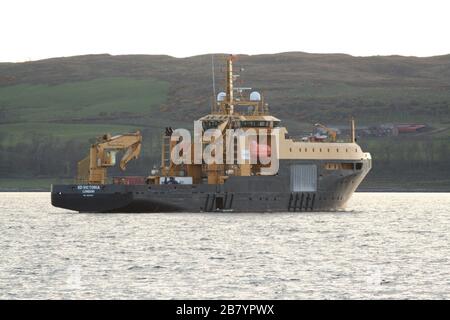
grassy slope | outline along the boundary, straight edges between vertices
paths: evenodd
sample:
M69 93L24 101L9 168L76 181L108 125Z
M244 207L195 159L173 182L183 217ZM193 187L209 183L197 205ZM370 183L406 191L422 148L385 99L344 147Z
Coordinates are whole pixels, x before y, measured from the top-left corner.
M4 147L30 143L35 136L51 136L66 140L85 141L105 132L118 133L139 128L145 130L144 142L150 143L151 148L144 144L144 152L149 155L158 145L157 138L152 138L166 126L191 128L193 119L209 111L211 91L210 65L211 57L207 55L181 59L164 56L125 56L91 55L20 63L0 63L0 146ZM286 53L274 55L239 56L237 63L246 69L242 75L245 85L250 85L264 93L273 113L284 121L292 135L309 131L312 123L319 121L329 124L345 124L350 115L356 116L358 124L367 125L391 122L425 122L439 131L415 138L426 143L429 139L439 139L447 149L450 132L450 56L426 58L404 57L353 57L346 55L323 55L300 53ZM361 142L377 153L373 158L383 158L384 150L390 146L403 145L400 138L394 141L381 139L367 139ZM12 182L0 178L0 188ZM386 178L378 176L373 181L374 185ZM219 62L216 68L217 74L223 66ZM394 185L398 181L382 181ZM443 176L443 185L450 185ZM216 79L218 86L222 84L222 79ZM22 185L30 184L26 178ZM428 183L421 178L420 184ZM404 155L393 154L398 158Z
M107 119L130 118L134 117L147 118L153 116L156 109L167 100L168 85L166 82L152 79L141 80L124 78L101 78L93 80L73 82L56 85L46 85L22 84L0 87L0 105L3 123L0 127L0 143L9 145L24 142L34 135L52 135L65 139L87 139L108 131L121 132L136 128L130 121L125 125L115 125L108 123ZM97 119L101 124L94 123Z
M5 147L15 145L19 143L28 143L33 136L52 136L65 141L74 139L88 142L91 138L96 137L108 132L119 133L135 131L139 129L139 126L106 124L72 124L36 122L19 122L21 123L5 124L0 125L1 146Z
M162 81L150 79L144 80L139 80L124 78L100 78L94 80L66 83L58 85L38 85L22 84L0 88L0 104L6 113L13 113L9 116L15 121L35 121L68 120L79 118L86 118L104 115L127 113L150 113L153 107L160 105L166 101L168 84Z

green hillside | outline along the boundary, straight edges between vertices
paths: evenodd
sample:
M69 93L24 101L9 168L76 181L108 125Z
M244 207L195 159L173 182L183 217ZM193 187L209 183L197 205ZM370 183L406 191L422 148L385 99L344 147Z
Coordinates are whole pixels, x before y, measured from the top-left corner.
M0 87L0 105L4 114L4 120L29 121L41 121L62 120L71 121L79 119L91 120L96 118L113 117L125 117L135 114L144 114L148 115L152 113L152 109L166 102L168 90L168 83L152 79L140 80L125 78L101 78L92 80L64 83L56 85L39 84L41 85L23 84Z
M71 179L74 175L76 161L84 156L91 141L104 132L119 133L140 129L144 136L143 157L129 166L129 173L146 174L159 159L160 134L165 126L191 128L193 120L209 112L212 97L211 56L206 55L180 59L166 56L130 55L126 56L89 55L19 63L0 63L0 189L12 189L24 187L45 188L52 179ZM240 78L244 84L262 92L270 106L272 113L284 121L292 136L311 133L313 123L320 122L332 126L347 125L350 116L355 116L359 126L374 126L387 123L419 122L428 125L428 130L424 133L393 137L360 137L359 142L374 155L374 168L362 188L425 189L450 190L450 55L425 58L393 56L358 57L336 54L313 54L295 52L270 55L240 55L235 63L237 68L244 67ZM216 54L216 87L223 85L224 54Z
M27 142L32 135L53 136L65 139L75 139L86 140L107 131L115 131L130 130L131 125L110 125L107 121L119 119L130 124L135 117L150 118L156 114L159 107L167 101L168 82L151 79L140 80L125 78L101 78L92 80L72 82L51 85L47 84L22 84L0 87L0 108L2 116L2 123L0 127L1 143L5 145L14 145L21 142Z

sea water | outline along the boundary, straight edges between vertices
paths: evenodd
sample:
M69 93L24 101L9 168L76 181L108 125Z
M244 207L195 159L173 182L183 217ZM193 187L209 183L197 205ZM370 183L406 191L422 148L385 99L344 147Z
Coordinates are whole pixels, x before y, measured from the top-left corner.
M52 207L49 193L0 193L0 299L264 299L450 299L450 193L355 193L349 203L346 211L329 213L293 212L270 214L204 213L116 214L82 214Z

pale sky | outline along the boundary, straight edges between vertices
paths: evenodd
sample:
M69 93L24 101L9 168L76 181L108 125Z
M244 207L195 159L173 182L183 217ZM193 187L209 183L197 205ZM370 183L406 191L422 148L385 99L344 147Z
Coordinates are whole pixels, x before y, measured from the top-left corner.
M193 0L189 1L161 0L157 1L129 0L0 0L0 61L25 61L54 57L104 53L115 54L165 54L181 57L210 53L254 54L299 51L318 53L345 53L360 56L397 54L401 55L430 56L450 53L450 0L378 0L374 1L360 0L291 0L251 1L237 0L209 1Z

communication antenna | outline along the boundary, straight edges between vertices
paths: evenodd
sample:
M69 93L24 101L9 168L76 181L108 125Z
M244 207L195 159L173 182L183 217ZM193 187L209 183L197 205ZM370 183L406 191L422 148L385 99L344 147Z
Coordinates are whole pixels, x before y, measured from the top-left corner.
M216 95L215 80L215 76L214 59L214 54L211 55L212 71L212 81L213 97L217 96Z

